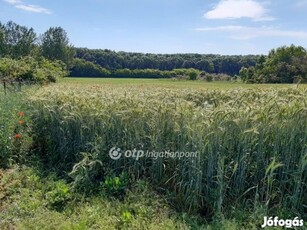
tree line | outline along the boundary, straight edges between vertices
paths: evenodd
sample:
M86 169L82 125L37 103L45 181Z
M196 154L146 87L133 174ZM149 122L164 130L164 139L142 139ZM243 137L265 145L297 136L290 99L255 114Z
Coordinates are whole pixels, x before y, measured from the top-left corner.
M242 67L247 67L255 66L259 56L253 55L248 55L244 56L238 55L229 56L210 54L157 54L143 53L121 52L117 52L105 49L98 49L76 48L76 58L91 62L109 70L128 69L134 70L135 69L155 69L165 71L165 70L182 69L187 69L192 68L209 73L224 73L232 76L237 75Z
M1 67L0 79L9 79L8 74L14 77L13 71L20 73L17 78L20 79L24 76L29 79L29 72L25 74L24 70L30 68L24 67L27 62L36 63L31 78L32 79L42 82L42 79L37 77L38 72L42 73L48 69L42 63L48 62L52 71L43 74L45 77L44 81L56 80L59 76L63 76L67 75L75 77L121 77L144 78L168 78L185 76L189 79L196 79L199 77L204 77L209 81L213 79L224 79L224 75L233 78L240 77L244 82L253 83L290 83L298 81L302 82L306 81L307 64L306 49L299 46L280 47L276 49L272 49L267 56L261 55L233 55L197 54L158 54L123 52L117 52L106 49L98 49L76 48L70 43L66 31L60 27L51 27L44 33L40 35L36 34L33 28L22 26L11 21L4 24L0 23L0 61ZM17 66L24 66L22 71L11 69L20 68ZM50 73L55 74L51 77ZM196 78L193 76L197 73Z
M74 61L74 64L70 71L70 75L76 77L85 77L83 76L92 77L96 77L119 78L133 78L164 79L168 79L173 78L185 80L185 79L190 80L202 79L208 81L228 81L232 79L236 79L238 76L232 77L226 74L221 74L209 73L192 68L185 68L169 70L149 69L130 69L126 68L122 69L117 69L109 70L91 62L76 58Z

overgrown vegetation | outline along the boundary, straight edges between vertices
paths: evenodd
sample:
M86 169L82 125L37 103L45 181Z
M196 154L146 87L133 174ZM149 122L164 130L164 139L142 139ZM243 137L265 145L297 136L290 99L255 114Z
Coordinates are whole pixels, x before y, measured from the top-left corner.
M59 61L51 61L44 58L35 59L29 56L28 56L17 59L5 58L0 58L0 84L2 82L5 94L10 85L15 87L17 90L21 90L21 87L24 83L33 84L37 83L42 84L52 82L56 82L60 78L67 76L66 66L63 62Z
M24 113L25 106L21 101L24 95L20 93L10 93L5 96L3 91L4 90L0 89L0 168L6 168L10 166L14 163L22 163L25 159L27 155L28 148L32 141L28 134L29 133L28 114Z
M6 131L5 135L0 136L1 145L11 147L1 155L1 163L10 169L0 170L0 228L35 229L74 229L103 228L114 229L160 229L258 229L266 215L277 215L281 218L291 218L295 216L306 219L306 198L305 193L307 184L306 133L306 89L259 89L201 90L166 88L142 84L130 86L59 84L32 91L1 96L0 117ZM123 157L116 161L110 158L109 149L115 146L125 150L136 148L144 150L198 151L198 158L142 158L138 160ZM16 163L29 165L25 167L16 166Z
M138 181L127 193L123 200L119 200L109 196L101 192L99 196L85 198L77 194L70 190L70 186L67 182L58 179L52 175L42 176L39 171L26 167L15 167L8 170L0 170L0 229L16 229L20 230L37 229L61 229L65 230L78 229L145 229L188 229L192 227L197 228L202 226L200 219L190 217L185 214L178 214L172 210L164 199L153 192L149 184L143 181Z

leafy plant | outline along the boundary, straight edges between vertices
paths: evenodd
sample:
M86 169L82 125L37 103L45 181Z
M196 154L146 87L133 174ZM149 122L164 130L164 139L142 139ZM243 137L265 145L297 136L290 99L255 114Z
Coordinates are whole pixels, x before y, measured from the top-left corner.
M66 203L68 202L71 197L71 194L69 186L63 181L57 181L54 186L51 190L46 193L47 206L53 209L60 211L64 208Z
M122 173L118 176L107 176L104 181L102 185L102 187L107 193L108 194L117 197L122 197L125 193L126 188L127 190L128 183L128 179L127 174L123 173Z

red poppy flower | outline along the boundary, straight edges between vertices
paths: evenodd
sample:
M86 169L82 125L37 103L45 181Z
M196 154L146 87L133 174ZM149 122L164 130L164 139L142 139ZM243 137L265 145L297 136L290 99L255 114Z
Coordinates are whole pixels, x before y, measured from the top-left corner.
M21 135L20 134L16 134L15 137L17 139L21 138Z

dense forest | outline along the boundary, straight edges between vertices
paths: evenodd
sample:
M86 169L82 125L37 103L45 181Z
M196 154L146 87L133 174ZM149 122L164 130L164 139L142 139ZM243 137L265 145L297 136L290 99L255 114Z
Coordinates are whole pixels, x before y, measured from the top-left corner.
M185 69L192 68L209 73L223 73L234 76L234 75L239 74L240 69L243 67L248 67L255 66L259 56L252 55L242 56L227 56L211 54L158 54L121 52L117 52L109 50L96 49L76 48L76 57L99 65L104 68L112 70L121 69L148 69L169 70L186 68Z
M122 52L117 52L106 49L97 49L77 48L70 44L66 31L60 27L51 27L44 33L40 35L36 34L33 28L29 28L22 26L11 21L5 24L0 23L0 75L1 79L28 79L40 81L40 82L54 80L60 76L68 75L74 77L86 77L165 78L180 78L194 80L200 78L210 81L215 80L221 80L240 79L248 83L283 83L306 82L307 64L307 52L305 48L298 46L280 47L276 49L272 49L267 56L261 55L248 55L244 56L236 55L229 56L212 54L157 54ZM46 66L50 66L53 71L49 71Z

